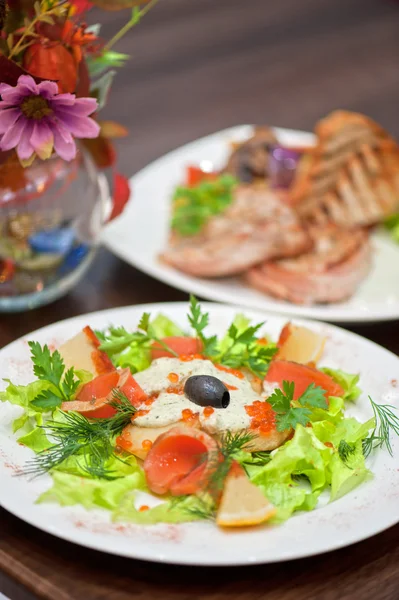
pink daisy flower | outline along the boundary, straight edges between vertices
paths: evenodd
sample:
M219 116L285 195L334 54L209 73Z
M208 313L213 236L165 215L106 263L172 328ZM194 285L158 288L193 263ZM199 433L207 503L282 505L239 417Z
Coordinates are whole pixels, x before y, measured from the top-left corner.
M26 165L31 164L37 155L40 159L45 160L49 158L54 150L63 159L70 162L76 155L76 146L74 138L94 138L98 137L100 129L98 124L88 116L97 109L97 101L93 98L78 98L73 94L68 93L58 94L58 86L55 82L45 81L37 84L31 76L21 74L15 87L5 84L0 84L0 150L5 151L15 148L21 162Z

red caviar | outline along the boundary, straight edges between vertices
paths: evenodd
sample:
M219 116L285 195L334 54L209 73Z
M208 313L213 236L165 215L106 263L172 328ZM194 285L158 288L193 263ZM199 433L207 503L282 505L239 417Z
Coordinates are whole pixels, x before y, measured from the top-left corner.
M225 382L224 383L225 386L228 390L233 391L237 390L239 389L235 386L229 384Z
M134 419L138 417L144 416L149 413L149 410L139 410L133 415L132 419Z
M191 419L194 415L193 411L190 409L183 409L182 412L182 419L183 421L187 421Z
M240 371L236 369L229 368L219 364L215 364L215 367L219 370L224 372L229 373L235 376L240 379L244 379L244 374Z
M266 435L270 433L274 428L275 430L276 422L275 413L269 403L262 401L255 401L250 405L246 405L245 409L247 413L251 418L251 422L250 429L258 429L261 434Z
M144 402L145 405L147 406L151 406L158 396L159 395L152 395L154 396L149 396Z
M149 506L147 505L143 505L139 508L139 512L143 512L149 510Z
M203 413L206 418L207 418L213 414L214 412L214 408L210 407L212 406L208 406L204 409Z
M150 450L153 444L152 440L146 439L142 441L142 448L145 450Z
M173 372L172 372L168 374L167 378L168 378L170 382L175 383L177 383L179 380L179 375Z
M169 386L166 390L166 392L170 394L174 394L183 395L184 393L184 387L181 385L177 386Z
M330 442L325 442L324 444L325 446L330 448L334 448L334 445Z
M200 354L189 354L187 355L183 354L179 356L179 360L180 360L183 362L189 362L196 359L203 360L204 360L204 356Z
M119 447L128 451L132 446L132 444L129 431L127 430L123 430L121 434L116 438L115 442L117 447Z

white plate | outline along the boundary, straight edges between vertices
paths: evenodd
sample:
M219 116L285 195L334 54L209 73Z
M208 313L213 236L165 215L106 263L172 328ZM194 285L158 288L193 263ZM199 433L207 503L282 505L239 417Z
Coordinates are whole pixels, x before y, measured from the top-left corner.
M334 322L354 322L381 321L399 318L399 249L384 231L374 235L374 263L372 271L367 279L352 298L345 302L330 305L300 306L274 299L250 287L238 277L222 279L201 279L186 275L158 261L158 257L167 245L170 201L174 188L184 180L186 166L207 161L216 168L222 167L227 158L231 141L246 140L254 129L248 125L224 130L181 147L150 164L131 179L133 195L122 216L110 224L104 231L103 240L106 246L119 257L151 276L179 289L192 292L207 299L236 304L256 309L283 314L290 314ZM312 145L315 137L310 133L276 128L277 137L284 143L295 145Z
M11 430L11 420L21 412L18 407L0 404L0 500L3 507L27 522L58 537L98 550L128 557L168 563L198 565L239 565L274 562L308 556L343 547L373 535L399 522L399 438L393 439L394 459L384 450L373 456L370 466L376 477L339 500L309 513L298 514L282 525L261 527L253 530L225 532L208 522L171 525L148 526L112 524L106 511L87 511L80 507L63 508L54 504L35 504L35 499L51 485L49 475L30 481L24 476L14 476L31 456L31 451L17 444ZM300 320L294 322L305 324L327 335L328 341L322 364L362 373L361 383L365 394L347 413L366 421L372 414L366 393L379 402L384 399L399 406L399 388L393 387L392 380L399 377L399 359L379 346L356 335L332 326ZM1 375L21 384L27 384L32 378L27 340L34 339L40 342L59 345L89 323L93 328L102 328L110 324L121 324L129 329L135 327L143 311L156 312L161 310L185 328L187 304L171 303L122 308L86 315L51 325L17 341L0 351ZM211 328L216 333L223 333L237 311L233 306L205 305L211 316ZM285 321L283 317L269 316L265 328L266 333L276 338ZM247 310L247 315L258 321L266 315Z

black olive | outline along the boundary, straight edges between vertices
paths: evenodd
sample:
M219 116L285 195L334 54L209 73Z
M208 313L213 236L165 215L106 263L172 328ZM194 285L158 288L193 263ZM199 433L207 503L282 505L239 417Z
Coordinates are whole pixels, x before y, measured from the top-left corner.
M185 383L184 392L190 401L202 407L210 406L214 408L227 408L230 402L230 394L224 383L214 376L204 375L196 375L188 378Z

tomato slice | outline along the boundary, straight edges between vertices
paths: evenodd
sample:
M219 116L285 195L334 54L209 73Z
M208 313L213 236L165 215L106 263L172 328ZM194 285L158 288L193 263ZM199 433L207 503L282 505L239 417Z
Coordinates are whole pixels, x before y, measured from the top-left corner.
M166 337L161 340L178 355L189 355L200 354L203 348L202 343L198 338L179 336L175 336L171 337ZM173 357L174 355L170 352L166 351L159 342L153 342L151 350L151 354L152 360L163 357Z
M83 386L77 397L77 401L88 402L102 398L106 398L118 384L120 377L120 373L115 371L98 376ZM134 406L139 406L147 397L143 390L130 374L120 389L127 397ZM117 411L111 406L106 404L92 411L85 411L85 416L89 418L107 418L113 416Z
M144 471L146 475L147 483L151 491L158 494L164 494L169 491L174 495L182 495L196 492L204 486L204 481L209 464L209 454L217 451L216 441L203 431L181 426L173 428L158 438L150 449L144 462Z
M209 172L203 171L200 167L196 166L188 166L187 169L186 179L186 183L188 187L194 187L203 181L211 180L216 178L216 173Z
M271 362L266 376L264 381L278 383L281 388L284 380L289 381L293 381L295 385L294 400L301 396L309 385L313 384L320 387L326 391L325 396L343 396L344 390L330 376L315 368L297 363L288 361L282 361L276 360Z

